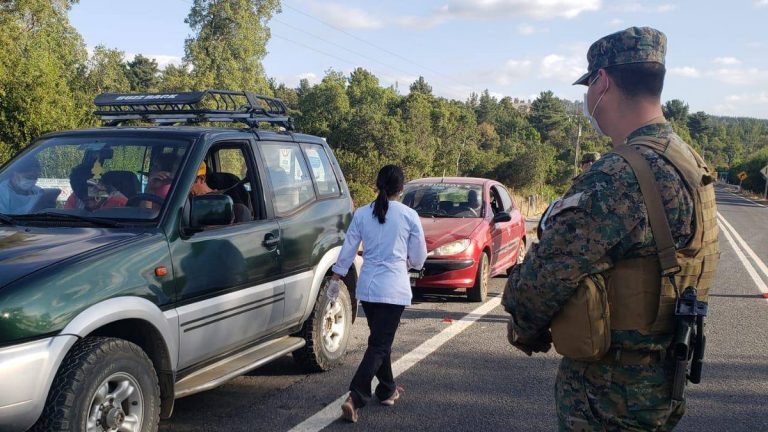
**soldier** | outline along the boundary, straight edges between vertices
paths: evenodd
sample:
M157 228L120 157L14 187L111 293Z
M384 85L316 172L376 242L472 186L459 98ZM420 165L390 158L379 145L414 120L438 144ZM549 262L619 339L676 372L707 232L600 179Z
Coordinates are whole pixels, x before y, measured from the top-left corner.
M699 299L704 301L719 257L712 178L702 159L675 133L663 117L660 100L664 80L666 36L655 29L634 27L600 38L588 49L588 72L574 83L588 86L583 107L595 130L611 137L613 149L578 178L560 203L552 210L538 245L534 245L521 266L517 266L510 276L503 297L504 308L512 315L508 325L508 342L527 354L548 351L554 334L553 318L562 317L563 307L579 299L575 294L583 281L600 281L599 288L607 291L610 338L603 356L585 361L563 356L557 376L555 392L560 430L672 430L685 411L684 397L672 398L672 381L675 370L669 351L673 339L676 291L671 286L699 285ZM637 152L648 164L662 204L649 212L636 174L622 155L626 151ZM666 220L670 246L658 252L651 220ZM659 264L670 260L669 251L680 267L673 271ZM661 277L672 273L675 285ZM555 336L555 349L562 351Z
M582 173L590 169L594 162L600 159L600 152L587 152L582 155L580 164L580 168Z

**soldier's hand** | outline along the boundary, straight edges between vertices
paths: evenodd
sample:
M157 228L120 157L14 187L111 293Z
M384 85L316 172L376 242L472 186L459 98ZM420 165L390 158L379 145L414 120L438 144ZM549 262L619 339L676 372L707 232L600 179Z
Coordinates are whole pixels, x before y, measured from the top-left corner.
M536 352L536 353L540 352L545 353L549 351L551 347L551 333L547 330L535 338L529 339L521 338L518 333L514 329L514 319L510 318L507 324L507 338L510 344L524 353L529 356Z

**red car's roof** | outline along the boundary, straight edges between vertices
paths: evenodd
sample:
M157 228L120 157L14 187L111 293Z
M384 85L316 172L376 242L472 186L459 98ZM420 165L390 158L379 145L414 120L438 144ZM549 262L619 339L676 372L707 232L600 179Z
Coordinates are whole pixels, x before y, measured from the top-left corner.
M427 178L416 179L409 182L410 183L422 183L427 184L438 183L469 184L482 185L489 182L493 182L493 180L483 178L467 177L431 177Z

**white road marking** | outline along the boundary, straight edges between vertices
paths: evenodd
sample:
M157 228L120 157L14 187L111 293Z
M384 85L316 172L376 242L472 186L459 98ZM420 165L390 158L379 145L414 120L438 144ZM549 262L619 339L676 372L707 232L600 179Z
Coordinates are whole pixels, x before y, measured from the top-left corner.
M501 299L497 297L490 300L455 322L402 357L393 364L393 374L395 378L409 369L428 356L455 336L459 334L501 304ZM346 400L348 395L345 393L309 418L293 428L288 432L315 432L323 429L338 419L341 413L340 405Z
M758 203L747 198L732 192L727 191L723 191L730 194L737 198L739 198L752 204L757 207L764 208L766 208L766 206Z
M723 215L718 212L718 216L722 224L726 226L734 237L739 243L743 249L752 259L765 276L768 277L768 267L757 255L738 233L732 225L727 221Z
M720 227L727 240L728 240L738 257L758 288L764 295L768 294L768 288L752 265L741 250L729 232L721 221ZM768 298L765 298L767 302Z

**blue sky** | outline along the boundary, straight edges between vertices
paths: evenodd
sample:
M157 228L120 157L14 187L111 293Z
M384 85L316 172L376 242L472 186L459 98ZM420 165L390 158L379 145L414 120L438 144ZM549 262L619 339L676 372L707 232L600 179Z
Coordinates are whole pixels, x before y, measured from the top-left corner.
M635 25L656 27L668 35L667 65L668 73L662 100L681 99L689 104L691 112L704 111L711 114L768 118L768 0L663 0L659 1L543 0L332 0L285 0L282 11L270 24L273 34L264 63L268 75L294 87L302 77L317 83L330 67L347 73L359 65L375 73L385 85L397 84L400 93L407 93L409 84L422 74L438 95L464 100L473 91L489 90L495 95L530 99L548 89L560 97L580 101L585 87L570 85L586 68L586 51L592 42L607 34ZM69 17L90 48L100 44L124 51L129 58L138 53L156 58L161 65L180 61L184 53L184 41L191 31L184 22L192 0L138 0L126 1L79 0Z

